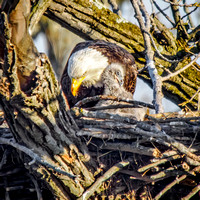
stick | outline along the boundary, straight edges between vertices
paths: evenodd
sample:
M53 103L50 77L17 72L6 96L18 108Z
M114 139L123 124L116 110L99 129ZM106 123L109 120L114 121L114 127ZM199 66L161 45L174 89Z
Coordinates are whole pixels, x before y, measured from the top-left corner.
M165 187L162 191L158 193L154 199L155 200L159 200L162 195L163 197L163 193L164 194L175 185L186 178L188 176L186 175L182 175L181 177L177 178L172 182Z
M102 100L110 100L120 102L124 102L132 104L136 106L141 106L148 107L152 109L156 108L151 104L145 103L140 101L136 101L131 99L127 99L119 98L113 96L101 95L96 95L98 96L84 98L84 99L79 101L79 102L76 103L74 107L81 107L86 104L90 102Z
M87 200L90 196L94 194L95 191L99 189L99 188L102 184L104 182L109 179L109 178L113 176L113 174L114 174L126 166L129 165L129 162L127 162L123 161L118 163L112 167L106 172L105 172L103 176L99 177L96 181L90 188L86 190L80 198L77 199L80 200Z
M168 80L170 78L175 76L179 74L188 68L200 57L200 52L191 62L182 68L174 72L167 75L168 76L162 77L162 79L160 80L164 81Z
M0 143L3 144L9 145L21 151L26 154L33 159L29 164L30 165L35 163L36 162L40 163L42 165L52 169L56 172L60 173L69 177L70 178L74 179L78 176L73 175L54 166L45 161L35 153L26 147L21 145L17 143L12 139L8 139L2 138L0 136Z
M138 172L143 172L153 167L155 167L159 165L163 164L167 162L169 162L173 160L176 160L182 157L179 155L175 155L173 156L168 158L162 159L156 162L146 165L145 166L138 169Z
M162 82L160 76L159 76L153 60L154 58L154 53L151 47L151 41L149 36L150 28L150 18L145 8L144 4L140 1L140 2L137 0L131 0L131 2L134 8L136 15L136 17L139 23L143 36L145 44L146 56L145 54L146 61L146 65L148 69L151 79L153 86L153 103L155 107L156 113L162 113L164 109L163 110L162 101L162 96L163 98L162 91ZM142 16L144 17L144 22L142 17Z

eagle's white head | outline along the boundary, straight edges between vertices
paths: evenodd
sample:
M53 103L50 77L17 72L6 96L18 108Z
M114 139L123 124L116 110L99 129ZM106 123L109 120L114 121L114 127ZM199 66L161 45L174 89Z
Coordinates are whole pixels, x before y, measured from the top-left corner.
M101 77L102 74L104 70L109 64L108 62L108 58L101 53L101 52L91 48L85 48L76 52L71 55L68 61L68 74L71 80L71 91L74 96L76 96L80 85L82 85L86 87L92 87L90 86L98 87L102 86L100 81Z

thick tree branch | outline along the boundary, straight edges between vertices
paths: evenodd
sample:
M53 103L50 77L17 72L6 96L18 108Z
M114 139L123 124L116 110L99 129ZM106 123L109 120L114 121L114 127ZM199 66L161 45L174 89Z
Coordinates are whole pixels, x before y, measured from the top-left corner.
M36 24L39 22L42 16L46 10L50 5L52 1L53 0L41 0L37 2L32 8L32 13L31 11L29 22L30 20L29 25L29 29L30 33L32 33Z
M35 48L32 40L27 30L26 21L26 16L24 16L22 7L29 3L21 1L16 8L14 15L11 11L9 19L12 22L8 24L7 17L3 12L1 16L2 25L1 30L6 41L5 52L6 58L3 67L3 76L0 81L0 103L5 113L5 118L14 136L19 143L26 144L26 148L33 149L32 154L40 156L34 159L45 165L37 165L37 173L43 175L43 173L52 174L54 178L47 182L55 194L60 198L67 199L67 193L70 190L74 196L79 196L84 192L84 187L88 187L95 180L91 170L94 170L95 164L87 153L87 147L76 136L77 126L67 110L68 109L65 103L59 86L49 61L47 57L43 54L39 54ZM60 178L62 171L72 175L72 177L80 175L80 179L74 180L66 176L65 180ZM22 23L24 30L18 34L19 29L15 29L17 23ZM49 168L48 163L54 167L54 172ZM20 37L20 34L25 35L29 37ZM56 170L62 169L59 174ZM86 165L91 167L88 171ZM38 158L44 158L43 162ZM11 26L13 32L9 31ZM23 16L17 19L16 16ZM13 41L15 45L10 42Z

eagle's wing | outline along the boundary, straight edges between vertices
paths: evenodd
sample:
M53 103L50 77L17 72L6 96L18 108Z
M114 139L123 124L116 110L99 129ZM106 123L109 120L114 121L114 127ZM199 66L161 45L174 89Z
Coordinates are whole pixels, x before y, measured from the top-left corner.
M124 86L127 91L132 93L133 94L135 90L136 85L137 73L137 68L136 66L134 57L127 51L121 47L113 43L106 42L102 40L98 40L89 44L90 48L93 48L101 51L101 53L107 57L110 64L113 63L118 63L125 66L126 70L126 73L124 82Z
M130 66L126 66L126 73L124 82L124 86L127 91L132 93L132 95L135 91L136 86L137 74L136 66L132 66L128 65Z

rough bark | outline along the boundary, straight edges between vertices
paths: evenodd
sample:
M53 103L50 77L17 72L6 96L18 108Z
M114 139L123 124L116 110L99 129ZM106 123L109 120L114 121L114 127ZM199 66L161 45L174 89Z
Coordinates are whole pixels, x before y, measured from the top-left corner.
M97 1L75 1L53 0L45 15L76 34L85 39L102 39L116 43L126 49L134 55L139 68L143 67L145 62L144 43L141 31L140 31L139 27L125 20L121 17L111 11ZM159 75L163 76L167 74L166 68L173 72L183 67L190 62L189 54L188 52L186 43L182 40L178 41L162 23L154 16L152 16L153 24L155 24L163 34L165 41L162 45L158 38L154 37L153 39L157 47L162 55L171 60L180 60L176 63L170 63L160 58L156 52L155 62ZM164 94L174 101L178 104L190 100L197 90L200 85L199 77L200 77L199 65L196 63L193 65L197 68L192 67L192 66L177 76L171 78L163 83ZM197 109L197 94L187 105L193 109ZM193 46L189 51L193 53L198 53L200 49L196 46ZM149 75L144 72L139 75L149 82Z
M3 68L3 74L1 78L0 97L0 102L5 114L5 118L15 138L18 143L25 144L28 148L33 150L44 162L64 171L73 176L78 177L77 179L57 172L47 166L36 163L30 166L36 170L51 187L52 191L61 199L70 199L69 195L78 197L83 193L84 189L90 185L95 180L92 172L95 168L95 164L91 165L91 160L89 163L89 156L86 147L75 135L78 128L70 114L61 93L59 85L56 79L50 63L47 57L43 54L39 54L35 48L32 39L30 37L23 37L18 40L12 38L19 36L18 31L15 32L11 30L20 30L12 26L12 23L8 24L7 16L2 12L1 18L3 34L5 41L5 58ZM24 17L20 19L13 17L11 12L9 16L9 21L15 20L13 25L18 27L18 23L27 24ZM21 14L21 4L19 3L15 10L17 14ZM25 26L23 34L27 34L26 24ZM86 165L91 167L87 169Z

